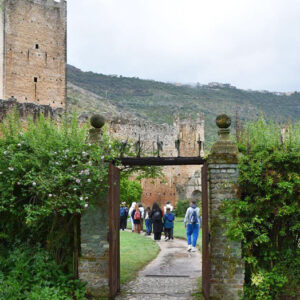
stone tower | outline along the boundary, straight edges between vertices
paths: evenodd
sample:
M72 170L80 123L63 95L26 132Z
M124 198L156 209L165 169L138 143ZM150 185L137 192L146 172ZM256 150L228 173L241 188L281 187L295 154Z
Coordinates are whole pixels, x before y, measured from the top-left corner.
M40 105L48 105L54 108L65 108L66 102L66 9L66 1L62 0L3 0L2 9L0 15L0 99L6 100L10 98L15 98L19 102L23 102L34 103Z
M196 122L192 119L191 115L187 115L184 119L180 119L179 115L174 115L174 125L176 128L179 135L181 141L180 148L180 152L182 156L191 157L199 155L199 148L198 141L201 141L201 155L204 155L203 145L204 141L204 114L197 114Z

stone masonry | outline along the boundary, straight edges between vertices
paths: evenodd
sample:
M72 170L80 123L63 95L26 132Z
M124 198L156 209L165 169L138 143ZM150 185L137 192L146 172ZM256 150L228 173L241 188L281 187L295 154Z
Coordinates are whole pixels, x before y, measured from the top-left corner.
M217 120L217 124L220 128L219 133L220 139L213 145L211 153L208 158L209 194L209 224L211 237L210 242L211 280L210 295L212 299L221 299L225 300L240 299L239 296L242 292L244 281L244 265L241 258L241 243L229 241L225 234L224 236L226 220L220 212L219 208L226 199L231 199L237 197L237 183L239 174L237 165L238 159L238 151L236 146L229 138L229 133L230 119L225 115L221 115Z
M108 240L109 224L109 200L108 193L100 195L100 193L96 198L93 207L88 207L81 217L81 221L80 225L81 231L81 255L79 259L79 264L78 271L80 280L86 283L87 294L94 297L109 297L109 244ZM100 124L99 128L92 128L90 131L90 143L96 143L101 141L101 127L104 125Z
M177 151L175 147L175 140L180 139L180 156L198 156L198 140L200 139L202 143L201 155L204 156L203 144L205 139L204 132L204 115L197 114L197 120L193 120L190 116L180 119L178 115L174 115L174 121L173 125L169 125L165 124L159 125L139 119L131 120L126 120L121 118L112 120L108 123L108 127L111 134L115 137L121 140L128 140L132 143L137 141L140 136L144 149L147 155L153 156L153 152L157 151L156 146L157 136L163 143L163 150L160 156L177 157ZM142 203L147 206L151 206L155 201L162 205L169 201L174 205L181 199L192 198L192 194L196 189L201 194L201 181L198 174L201 174L201 166L169 166L163 168L164 179L146 179L142 180L142 186L143 190L142 199ZM195 189L192 191L193 185Z
M16 98L19 103L33 103L41 105L48 105L54 108L65 108L66 102L66 1L62 0L58 1L50 0L4 0L0 15L0 99Z
M109 260L109 244L107 240L109 218L108 203L108 197L99 197L93 207L87 209L81 218L81 255L79 259L79 278L87 284L86 288L89 295L96 297L108 296L109 294L108 264Z
M47 105L39 105L32 103L19 103L15 99L1 100L0 98L0 123L6 118L8 114L12 113L16 110L19 114L21 120L25 122L30 118L35 119L42 114L47 118L48 117L55 119L58 123L64 113L64 109L60 108L55 109Z

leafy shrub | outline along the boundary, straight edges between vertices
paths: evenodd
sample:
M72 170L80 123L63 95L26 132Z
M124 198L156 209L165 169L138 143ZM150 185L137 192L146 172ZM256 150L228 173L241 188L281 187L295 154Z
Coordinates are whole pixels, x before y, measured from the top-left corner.
M174 212L176 216L180 217L184 217L186 213L186 211L190 205L191 201L192 200L186 199L182 200L179 200L176 205ZM200 198L197 202L197 206L200 207L200 213L201 211L201 201Z
M174 210L175 216L182 217L184 217L187 209L190 205L190 200L186 199L182 200L179 200L176 205Z
M32 248L22 246L10 251L6 257L0 257L0 299L9 300L20 299L40 300L38 299L49 300L60 300L85 299L85 285L78 280L73 280L71 275L66 275L61 267L57 265L55 261L50 256L46 251L37 246Z
M12 114L0 125L0 254L14 245L16 241L34 245L39 244L50 252L58 264L63 264L64 268L67 273L73 268L72 264L74 244L74 227L78 225L81 213L89 206L93 206L93 199L107 192L108 164L104 162L120 157L120 142L108 136L105 129L100 143L90 144L88 125L79 125L75 114L71 119L68 115L59 123L46 119L42 116L34 121L28 120L25 127L20 121L18 115ZM139 176L155 177L158 169L145 167L137 169L127 169L120 173L123 178L127 178L136 170L140 171ZM125 155L134 155L129 145L125 150ZM52 292L48 289L45 293Z
M123 201L127 203L127 205L131 205L132 202L136 202L136 203L140 202L143 190L142 189L140 182L135 180L130 180L127 178L122 178L120 182L120 201L123 202Z
M300 178L299 174L300 166L300 123L290 127L282 143L280 126L270 123L268 124L262 119L257 122L248 124L248 130L243 133L238 145L241 155L239 164L240 176L239 181L241 198L225 201L224 210L228 217L228 234L232 239L241 240L243 256L246 263L246 272L245 299L278 299L282 294L289 295L294 295L299 292L300 280L300 248Z

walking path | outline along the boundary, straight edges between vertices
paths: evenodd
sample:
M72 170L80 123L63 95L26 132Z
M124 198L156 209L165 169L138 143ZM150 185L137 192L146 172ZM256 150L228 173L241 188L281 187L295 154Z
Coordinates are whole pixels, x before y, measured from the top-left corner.
M178 239L166 242L162 239L158 244L162 250L157 257L140 272L135 280L128 283L121 287L122 294L115 299L122 300L156 300L160 299L169 300L169 299L180 300L193 299L192 295L197 289L199 284L198 279L201 275L201 255L199 251L195 252L187 252L187 245L186 241Z

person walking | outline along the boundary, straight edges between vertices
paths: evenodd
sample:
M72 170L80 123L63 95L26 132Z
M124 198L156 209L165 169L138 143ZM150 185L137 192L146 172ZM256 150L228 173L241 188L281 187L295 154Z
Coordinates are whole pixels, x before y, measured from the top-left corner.
M135 209L132 212L131 216L133 220L134 224L134 232L135 232L139 234L140 234L141 226L141 213L139 209L139 207L136 203Z
M172 237L172 230L174 226L174 219L175 219L174 215L171 211L170 207L168 207L165 214L163 218L164 222L164 229L166 240L167 241L171 239Z
M120 229L124 231L126 227L127 220L126 203L124 202L123 201L120 207Z
M185 215L184 222L186 230L188 246L188 251L196 252L196 246L200 228L201 225L200 210L196 205L196 200L192 200L191 205L187 210Z
M151 212L150 217L152 221L153 227L154 236L154 240L161 240L161 234L163 229L162 216L162 211L157 203L155 202L152 207L152 211Z
M141 231L143 231L143 227L144 217L144 208L142 204L140 202L139 204L139 209L141 213Z
M129 213L129 209L126 203L127 202L123 202L125 203L125 208L126 218L125 225L125 229L127 229L127 220Z
M163 216L166 212L168 207L169 209L170 207L170 211L173 212L174 208L170 202L169 200L164 207L163 212Z
M129 210L129 214L132 227L132 233L134 230L134 224L132 216L132 213L135 208L136 204L136 202L132 202L131 206Z
M146 231L145 235L151 235L152 229L152 224L150 216L151 210L149 206L145 209L144 217L145 221Z
M163 210L163 218L164 216L165 215L168 208L170 208L170 212L173 212L174 208L171 204L169 200L164 207ZM174 228L171 228L171 230L170 235L172 239L174 239L173 236L173 232ZM168 238L165 232L165 240Z

